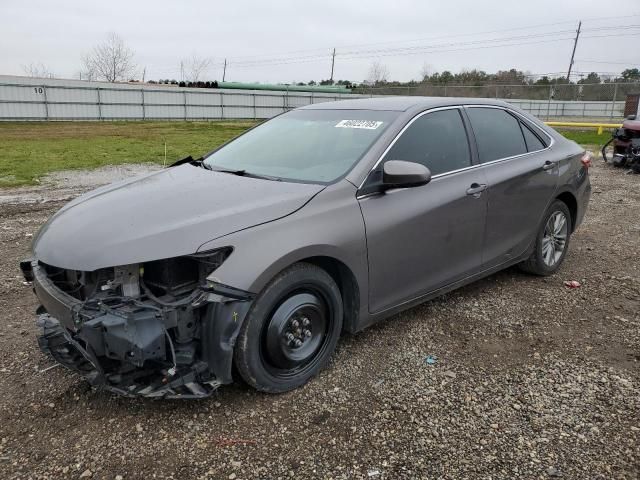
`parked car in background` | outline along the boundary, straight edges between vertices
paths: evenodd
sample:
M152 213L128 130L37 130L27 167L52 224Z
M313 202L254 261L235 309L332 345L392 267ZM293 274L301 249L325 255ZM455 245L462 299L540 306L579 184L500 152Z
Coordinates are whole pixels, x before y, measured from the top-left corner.
M536 275L551 275L562 265L572 234L583 220L590 194L589 160L583 149L525 113L499 101L474 99L398 97L315 104L285 113L250 130L200 159L187 159L168 169L95 190L69 203L45 224L33 242L33 257L21 265L39 300L40 346L62 364L82 374L92 385L123 394L156 397L203 397L232 379L232 364L245 382L263 392L283 392L300 386L326 366L342 331L357 332L395 313L515 264Z

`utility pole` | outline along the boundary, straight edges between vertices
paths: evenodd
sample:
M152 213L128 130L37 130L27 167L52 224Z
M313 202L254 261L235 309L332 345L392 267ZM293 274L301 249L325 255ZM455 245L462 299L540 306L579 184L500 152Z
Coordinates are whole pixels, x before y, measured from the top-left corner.
M578 27L574 41L574 43L570 62L567 75L567 83L571 82L570 81L570 76L572 68L574 61L574 56L575 54L578 41L581 30L581 21L579 21Z
M332 54L331 73L330 78L331 84L333 84L334 68L336 51L334 47Z
M143 70L142 79L142 83L146 82L145 81L146 71L146 65Z
M226 57L224 61L223 74L222 81L225 82L226 74L227 65L227 61Z
M180 69L181 81L184 81L184 63L182 60L180 63Z

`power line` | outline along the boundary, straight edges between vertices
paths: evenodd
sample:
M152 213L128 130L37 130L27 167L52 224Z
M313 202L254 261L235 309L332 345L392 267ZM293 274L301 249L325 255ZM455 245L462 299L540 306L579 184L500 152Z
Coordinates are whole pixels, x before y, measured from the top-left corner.
M523 30L529 30L537 28L561 25L573 24L576 20L565 21L516 27L486 31L464 33L423 37L415 39L410 39L389 41L366 43L354 44L336 45L337 49L356 47L365 47L379 45L386 45L402 43L412 43L426 40L463 37L483 35ZM263 57L279 57L294 54L315 52L315 56L320 54L316 52L327 52L327 49L321 48L316 48L312 49L294 50L277 54L258 54L239 56L235 56L234 59L247 59ZM599 21L607 19L612 19L640 17L640 13L631 15L593 18L582 20L588 22L595 21ZM614 26L618 30L621 28L627 28L624 26ZM610 28L609 27L595 27L601 29Z
M445 47L472 45L475 49L478 44L513 42L517 40L537 39L541 37L557 36L574 32L571 30L560 30L551 32L543 32L523 35L464 42L443 43L432 45L424 45L362 50L354 50L334 53L342 58L355 58L359 57L370 58L379 54L388 54L399 55L419 53L434 53L453 50L441 50ZM333 58L334 52L321 55L310 55L287 57L278 57L241 61L234 61L234 67L251 67L280 65L296 63L306 63L328 58ZM583 35L583 38L603 38L609 36L626 35L624 34L610 35ZM608 29L608 27L581 30L585 32L599 31ZM639 29L640 25L625 26L625 29ZM559 38L555 40L563 40L566 38Z
M212 67L225 69L229 65L242 69L324 61L330 58L332 63L332 71L335 66L335 57L352 60L391 56L398 56L422 54L434 54L461 51L508 47L567 41L577 39L565 35L574 31L560 29L555 31L541 32L531 32L531 30L543 27L570 24L572 20L552 23L515 27L505 29L428 37L420 39L357 44L338 47L332 50L322 49L310 49L270 55L261 54L233 57L223 62L213 63ZM596 34L605 30L609 31L613 26L602 26L597 24L581 30L580 39L616 37L625 36L637 36L636 30L640 28L640 25L629 25L615 26L616 34ZM423 41L428 38L441 40L446 38L475 37L497 33L524 31L523 35L504 36L496 38L489 38L458 42L440 43L429 45L409 45L413 43ZM611 19L640 17L640 13L630 15L594 18L585 20L589 25ZM580 61L586 63L629 64L626 62ZM159 68L163 73L176 70ZM352 47L340 53L339 48ZM376 46L386 46L381 48L370 48Z
M559 31L489 39L475 41L444 43L429 45L414 46L367 50L354 50L335 54L343 58L367 57L366 58L380 54L389 54L396 55L422 53L433 53L433 51L450 51L440 49L444 48L462 46L471 46L476 49L479 44L487 44L509 42L520 40L536 39L536 44L538 38L549 36L566 35L574 32L571 30L563 30ZM278 58L259 60L233 62L237 66L252 66L273 65L295 63L304 63L304 62L327 58L327 55L309 55L304 56L285 58ZM560 38L554 40L564 40L567 38Z
M528 30L536 28L553 26L570 23L575 23L572 19L571 21L558 22L528 26L515 27L504 29L476 32L471 32L458 34L440 35L431 36L414 39L397 40L389 41L366 43L337 45L336 48L339 49L355 47L364 47L380 45L418 42L428 40L464 37L521 30ZM315 48L313 49L307 49L290 51L279 54L259 54L240 56L235 56L234 59L247 59L261 57L272 57L287 56L291 54L295 54L317 52L327 52L326 48Z
M622 65L627 65L640 64L640 62L626 61L627 62L613 61L608 61L588 60L576 59L575 61L578 63L588 63L601 64Z

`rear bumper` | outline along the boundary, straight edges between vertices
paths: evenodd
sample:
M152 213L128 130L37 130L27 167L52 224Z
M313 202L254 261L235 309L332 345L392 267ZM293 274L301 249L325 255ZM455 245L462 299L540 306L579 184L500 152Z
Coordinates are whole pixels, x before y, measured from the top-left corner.
M588 173L585 173L583 181L580 184L578 188L576 193L577 203L577 210L576 221L574 226L574 230L578 228L582 223L585 217L588 207L589 202L591 197L592 189Z
M58 288L49 278L44 268L34 261L21 262L25 278L32 281L34 291L41 304L36 322L40 330L38 343L42 351L67 368L83 376L92 386L126 396L140 396L158 398L200 398L208 396L219 386L232 381L231 372L233 346L243 320L251 304L251 296L244 297L236 290L232 291L238 298L230 298L212 291L201 298L198 305L190 308L198 310L199 334L196 340L181 344L177 341L180 318L177 308L155 306L141 301L123 301L119 304L108 304L97 301L81 301Z

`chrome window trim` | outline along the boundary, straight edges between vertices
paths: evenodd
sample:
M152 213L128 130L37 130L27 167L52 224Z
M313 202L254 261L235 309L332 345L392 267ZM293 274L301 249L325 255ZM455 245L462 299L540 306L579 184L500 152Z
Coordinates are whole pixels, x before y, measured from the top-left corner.
M548 138L548 143L547 148L526 153L535 153L540 152L546 150L552 146L555 142L554 138L541 128L533 123L528 119L524 116L518 112L508 107L503 106L493 105L471 104L473 105L463 105L464 108L489 108L500 109L512 114L516 116L520 119L526 122L526 126L531 126ZM514 158L512 157L504 157L507 158Z
M550 149L555 144L555 139L546 132L519 113L507 107L495 105L474 104L472 105L461 105L441 107L431 109L421 112L415 116L402 128L383 152L358 187L358 191L363 187L371 173L376 169L388 152L393 146L401 135L420 117L429 113L445 110L467 108L489 108L500 109L515 115L519 118L527 122L526 126L531 125L546 136L549 140L548 145L543 149L502 158L483 163L480 163L467 167L438 174L432 177L433 180L446 176L488 165L490 165L505 161L543 152ZM378 193L370 193L355 198L359 199L365 198Z

